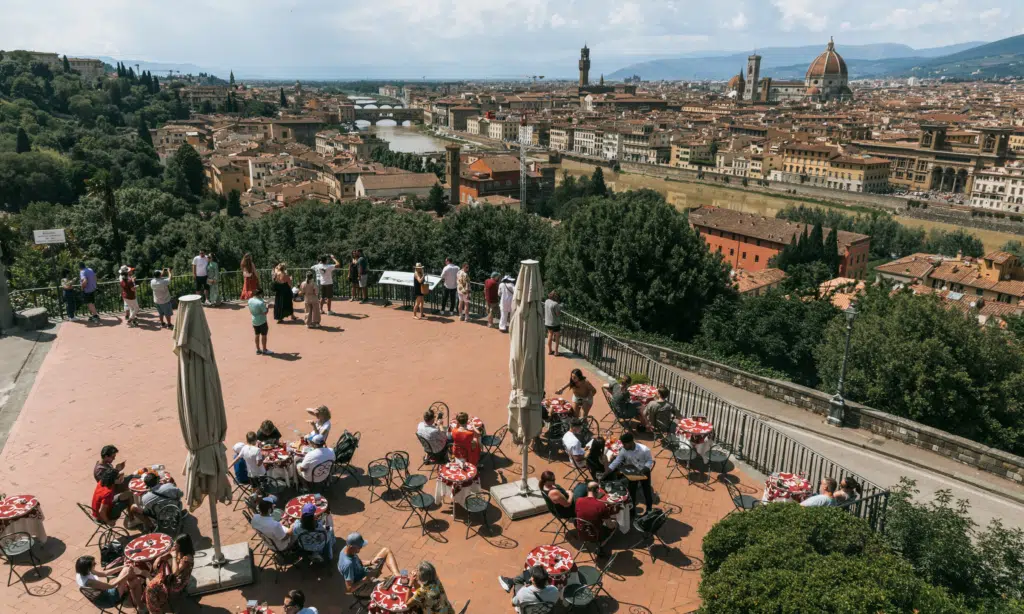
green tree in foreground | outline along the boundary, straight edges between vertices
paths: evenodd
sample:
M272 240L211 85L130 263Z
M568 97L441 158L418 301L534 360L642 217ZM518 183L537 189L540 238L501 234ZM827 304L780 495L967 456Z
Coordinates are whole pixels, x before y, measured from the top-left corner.
M106 170L100 170L87 182L89 195L99 201L103 218L109 226L112 241L110 254L115 264L120 262L124 247L120 229L114 190L115 190L114 179Z
M19 154L31 151L31 143L27 134L23 128L19 127L16 134L16 141L15 152Z
M690 227L685 216L651 190L616 194L612 197L587 199L562 226L549 256L548 277L550 284L579 315L592 321L611 323L631 330L667 334L682 340L688 339L699 330L701 315L718 296L735 294L728 279L728 268L717 255L710 253L703 241Z
M193 147L187 143L180 146L179 148L167 163L166 176L172 189L178 196L186 198L191 197L199 198L205 190L206 179L202 159Z
M444 216L447 211L448 211L449 205L445 196L444 191L439 183L437 183L432 186L427 198L427 204L429 209L433 211L439 216Z

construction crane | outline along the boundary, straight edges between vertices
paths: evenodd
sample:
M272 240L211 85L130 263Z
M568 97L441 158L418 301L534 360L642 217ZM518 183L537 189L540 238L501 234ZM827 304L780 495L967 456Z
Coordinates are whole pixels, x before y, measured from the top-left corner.
M521 115L519 134L520 154L520 209L526 212L527 199L526 201L528 180L527 149L529 138L528 120L527 122L528 113L524 110Z

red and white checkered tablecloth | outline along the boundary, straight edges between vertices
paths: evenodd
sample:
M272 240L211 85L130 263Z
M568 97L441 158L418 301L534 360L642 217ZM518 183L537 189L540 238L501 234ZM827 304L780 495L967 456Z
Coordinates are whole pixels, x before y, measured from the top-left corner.
M677 426L677 434L686 437L695 443L703 442L706 439L713 433L713 425L705 421L697 421L692 418L683 418L678 421Z
M260 462L265 468L282 467L293 464L293 457L285 446L281 445L268 448L260 447Z
M129 490L135 495L141 496L150 490L145 485L143 477L134 477L129 482ZM159 484L175 483L173 477L168 473L164 472L161 477Z
M550 415L555 416L562 416L574 413L574 406L571 402L563 398L554 398L543 401L543 405L547 408Z
M629 387L628 390L632 402L644 406L657 396L657 387L647 384L636 384Z
M407 608L406 604L413 591L409 585L401 584L397 577L390 587L385 590L382 583L378 583L371 595L369 609L369 614L382 614L390 612L406 612Z
M765 490L763 501L769 502L778 501L792 501L801 502L813 494L813 487L807 479L795 474L784 472L775 472L766 482Z
M325 497L318 494L306 494L294 498L288 501L283 511L281 520L282 524L288 525L299 520L301 516L301 511L303 506L308 503L312 503L316 505L316 518L319 519L328 509L328 503Z
M170 551L173 544L173 540L171 536L161 533L153 533L141 536L129 542L124 551L124 555L127 560L135 564L151 562L160 556Z
M574 559L569 550L558 546L550 545L542 545L533 549L526 557L525 568L529 569L537 565L542 565L548 573L553 585L563 588L567 583L569 573L574 569Z
M482 419L476 416L470 416L468 423L469 428L477 431L482 434L485 432L484 423ZM457 420L451 419L449 426L449 431L454 430L458 425Z

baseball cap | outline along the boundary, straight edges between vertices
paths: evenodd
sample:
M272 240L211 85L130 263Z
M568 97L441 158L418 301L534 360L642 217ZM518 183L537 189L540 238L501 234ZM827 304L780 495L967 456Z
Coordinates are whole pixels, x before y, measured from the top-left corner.
M241 442L237 442L233 447L233 450L236 455L240 453L241 449L243 448L245 444Z
M348 535L346 539L346 545L356 547L363 547L369 543L357 532L353 532Z
M313 435L310 439L310 442L316 445L320 445L324 443L324 439L323 435L319 434L315 434L317 435Z
M301 511L301 515L305 516L310 515L315 515L317 508L315 504L311 503L307 503L302 506Z

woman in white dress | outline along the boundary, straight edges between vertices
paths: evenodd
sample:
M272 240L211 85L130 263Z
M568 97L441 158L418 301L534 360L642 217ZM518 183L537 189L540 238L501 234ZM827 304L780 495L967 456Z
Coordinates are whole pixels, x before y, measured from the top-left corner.
M515 280L509 276L505 276L499 285L498 291L500 302L500 315L499 330L502 332L508 332L509 321L513 310L513 301L515 290Z

